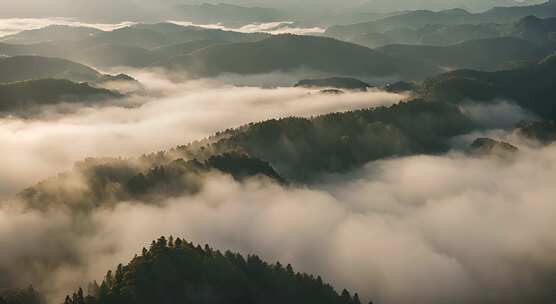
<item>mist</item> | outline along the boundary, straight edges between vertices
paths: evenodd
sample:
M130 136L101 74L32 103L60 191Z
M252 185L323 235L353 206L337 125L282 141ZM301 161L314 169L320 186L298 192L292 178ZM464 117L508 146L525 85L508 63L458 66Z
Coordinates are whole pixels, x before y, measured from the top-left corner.
M136 22L128 21L124 21L113 23L100 23L81 21L76 18L62 17L46 17L42 18L0 18L0 38L27 30L31 30L43 28L52 25L60 25L76 27L87 27L94 28L105 31L110 31L136 24ZM210 29L216 29L246 33L267 33L276 35L281 34L295 34L299 35L318 34L324 33L325 29L318 27L303 27L297 26L291 21L286 21L262 23L254 23L232 28L219 24L199 24L184 20L158 20L161 22L169 22L184 26L192 26Z
M342 95L321 95L318 90L285 87L272 89L265 89L257 87L236 87L216 81L201 80L197 81L173 82L155 73L144 72L134 74L146 88L148 96L136 96L124 101L104 102L104 106L76 108L73 113L61 115L52 110L35 119L0 118L0 140L3 144L3 156L0 160L0 165L3 169L0 175L0 198L6 198L39 181L71 168L74 163L88 157L135 157L143 154L167 149L206 137L224 129L238 127L250 122L289 116L310 116L334 112L395 104L406 96L377 91L365 92L348 92Z
M6 18L0 19L0 38L9 35L17 34L22 31L37 29L52 25L61 25L77 27L89 27L101 30L108 31L132 25L135 23L127 21L116 23L90 23L78 21L74 18L65 18L60 17L56 18Z
M200 194L169 200L158 206L123 201L114 208L97 210L88 217L77 220L62 211L52 210L45 214L4 206L0 211L0 242L9 246L0 255L0 267L5 274L18 273L13 282L32 282L54 301L91 280L101 280L107 269L129 260L153 239L162 235L175 235L200 244L207 243L217 248L257 254L266 260L290 263L299 270L320 274L338 289L348 288L377 303L507 303L540 302L551 293L556 262L554 237L556 211L552 199L556 193L552 182L556 176L556 168L550 165L556 161L556 145L538 149L521 146L516 159L474 158L455 152L440 156L416 156L374 162L351 174L331 176L324 182L311 188L280 186L258 178L241 184L226 176L214 175L207 178ZM57 263L31 263L16 271L19 261L34 258Z
M225 30L226 31L233 31L245 33L255 33L259 32L273 34L273 35L286 34L306 35L315 34L323 34L326 29L319 27L299 27L294 25L295 22L289 21L258 23L250 24L239 27L233 28L218 24L197 24L186 21L172 21L169 22L184 26L195 26L204 28Z

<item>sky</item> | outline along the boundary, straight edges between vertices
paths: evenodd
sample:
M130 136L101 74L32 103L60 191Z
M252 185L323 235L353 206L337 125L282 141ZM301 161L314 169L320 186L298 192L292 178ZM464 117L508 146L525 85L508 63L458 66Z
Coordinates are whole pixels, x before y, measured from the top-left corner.
M194 0L185 1L171 0L157 1L135 0L58 0L54 1L44 0L20 0L18 1L4 1L0 17L76 17L84 20L105 21L119 21L154 20L165 14L172 13L175 5L184 3L188 4L211 3L228 3L249 6L271 7L283 10L287 10L306 15L335 12L341 13L346 12L374 12L397 11L417 9L428 9L437 10L457 7L469 9L473 11L482 11L498 5L511 5L517 3L512 0L398 0L394 1L386 0L345 0L341 1L331 0L307 0L303 1L285 0L281 1L259 0L204 0L200 1ZM543 0L531 0L538 2Z

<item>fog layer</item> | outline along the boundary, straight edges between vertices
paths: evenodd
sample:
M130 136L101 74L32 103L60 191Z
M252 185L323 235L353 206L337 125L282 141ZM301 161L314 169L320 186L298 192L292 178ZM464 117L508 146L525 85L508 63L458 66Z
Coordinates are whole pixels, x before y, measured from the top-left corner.
M522 146L515 159L471 158L456 153L443 156L419 156L375 162L350 175L330 177L330 181L313 188L287 188L255 180L242 185L222 175L209 178L200 194L171 200L157 207L133 203L121 203L116 208L96 211L90 218L75 221L61 211L51 211L48 215L5 208L0 210L0 242L9 246L0 255L0 267L7 275L22 261L27 261L16 278L27 283L29 278L53 299L59 299L66 292L93 279L100 279L107 269L126 261L157 236L170 234L200 243L209 243L218 248L258 254L268 260L294 264L299 270L320 274L339 288L347 287L378 303L527 303L546 300L553 288L553 275L556 268L556 243L554 236L556 209L552 199L556 194L553 183L556 177L556 145L534 151ZM47 268L42 263L27 263L38 257L50 261L65 257Z
M121 101L112 106L80 109L75 113L53 118L48 115L39 119L27 120L12 118L0 119L0 139L3 151L0 165L3 169L0 175L0 199L11 195L36 182L71 168L74 163L87 157L130 157L170 148L203 138L223 129L236 127L251 122L286 116L308 116L392 104L401 100L404 96L382 92L352 93L331 96L322 94L317 91L298 88L263 89L255 87L235 87L202 81L177 84L148 73L135 75L155 97L133 97L131 102L143 104L138 107L120 107Z

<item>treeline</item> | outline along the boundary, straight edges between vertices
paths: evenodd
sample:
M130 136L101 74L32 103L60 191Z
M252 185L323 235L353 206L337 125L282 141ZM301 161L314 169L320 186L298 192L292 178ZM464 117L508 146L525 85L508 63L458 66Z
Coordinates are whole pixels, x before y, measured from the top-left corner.
M24 289L20 289L0 290L0 304L46 304L46 301L42 295L31 286L27 287L29 288Z
M280 183L286 182L268 163L241 153L224 153L211 156L205 159L195 159L185 160L169 152L155 154L155 156L145 156L138 159L88 159L75 165L72 170L41 182L19 193L19 197L31 208L42 210L50 208L66 207L74 211L88 211L103 206L110 206L122 201L140 201L154 203L158 203L165 198L197 193L202 187L204 178L212 173L227 174L239 181L251 177L262 176Z
M300 118L294 117L251 124L223 132L207 140L144 156L138 159L90 159L77 164L73 170L44 181L21 192L20 197L32 207L39 209L63 205L73 209L88 210L122 201L136 201L157 202L164 198L197 193L202 187L204 177L211 172L219 172L230 175L240 181L253 176L265 176L279 183L311 183L319 180L323 175L348 171L369 162L385 158L425 153L430 154L441 153L450 149L450 138L470 132L477 126L453 104L415 100L392 106L331 114L310 118Z
M485 72L469 70L461 70L439 75L428 80L424 83L419 92L424 98L428 100L452 103L459 103L470 101L487 103L502 99L516 102L520 106L531 111L543 119L556 120L556 87L553 82L556 77L556 55L552 55L535 64L520 68L494 72Z
M215 303L260 304L286 303L295 304L361 304L359 296L344 290L339 294L328 284L324 283L321 277L295 272L291 265L284 266L280 263L268 264L255 255L251 255L246 258L239 254L228 251L222 252L213 249L208 246L200 247L179 239L161 237L150 245L149 249L144 248L141 255L136 257L127 265L119 265L115 271L109 271L100 285L94 282L89 285L87 295L81 288L72 295L66 297L64 304L149 304L153 303L168 304L178 303L207 304Z
M122 94L105 89L93 87L86 83L76 83L69 80L57 79L43 79L4 83L0 83L0 98L3 102L0 105L0 115L14 115L27 117L39 112L41 106L54 105L64 103L71 103L86 102L92 104L99 103L105 100L123 98Z
M393 106L324 115L308 119L295 117L250 124L241 128L228 131L220 135L221 139L204 147L202 152L198 147L188 146L182 147L183 152L193 148L198 153L216 153L220 151L241 151L269 162L286 179L299 182L313 182L324 174L343 172L356 168L370 161L391 157L423 153L441 153L450 149L449 139L455 136L467 133L475 128L475 124L455 106L451 104L418 100L408 101Z

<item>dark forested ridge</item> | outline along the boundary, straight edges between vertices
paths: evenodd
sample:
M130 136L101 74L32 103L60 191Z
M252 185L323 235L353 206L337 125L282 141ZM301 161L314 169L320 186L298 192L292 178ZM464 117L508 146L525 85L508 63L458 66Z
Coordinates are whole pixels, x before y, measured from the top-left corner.
M512 37L503 37L499 38L493 38L472 40L449 46L402 45L390 45L377 49L386 54L400 58L411 58L428 64L446 69L474 69L488 71L493 71L503 69L517 62L535 62L550 54L550 50L535 43L520 38Z
M14 34L6 36L0 38L0 42L15 44L29 44L40 43L57 40L62 41L78 41L86 39L101 32L100 30L89 27L66 26L60 25L50 25L45 27L37 29L27 30Z
M514 129L514 132L523 137L528 139L535 140L543 144L550 144L556 141L556 121L534 121L530 122L524 121L517 124Z
M530 110L545 119L556 119L556 87L553 82L556 77L556 56L552 55L535 64L521 68L492 72L487 72L468 70L462 70L451 72L434 77L424 82L421 92L425 99L445 102L458 103L466 101L491 102L497 99L507 99L515 102L522 107Z
M182 26L172 23L160 23L146 24L142 23L110 31L100 31L92 29L90 34L80 36L76 34L72 39L55 39L69 32L80 32L72 27L66 26L57 26L22 32L5 38L4 42L0 44L0 54L10 56L24 56L35 55L51 57L58 57L97 67L127 66L136 67L147 67L159 61L167 60L172 57L185 54L207 46L206 41L212 41L207 45L232 42L250 42L257 41L267 38L269 34L259 33L244 33L191 26Z
M219 173L228 175L239 181L252 177L265 177L279 183L285 183L284 179L266 162L243 154L235 153L223 153L211 156L201 160L194 158L184 161L184 155L179 155L170 151L146 155L138 159L88 159L75 165L72 170L46 180L21 192L19 196L31 208L42 210L59 207L65 207L73 211L89 211L95 208L111 206L123 201L142 201L156 204L167 198L196 193L202 188L204 179L210 174Z
M20 196L31 208L44 209L55 206L65 206L73 210L89 210L127 200L138 200L155 203L165 198L196 193L201 189L203 177L213 171L228 174L240 181L252 176L265 176L280 183L287 181L307 183L318 181L322 175L349 171L371 161L392 157L424 153L431 154L444 152L450 149L450 138L475 130L475 124L454 105L448 103L430 102L417 100L388 107L330 114L311 118L288 118L254 123L238 128L219 133L208 140L197 142L168 151L146 155L138 159L90 159L77 164L73 170L44 181L21 192Z
M374 160L390 157L423 153L439 153L449 149L448 138L466 133L474 129L474 123L460 112L458 108L449 104L414 100L389 107L385 107L325 115L309 119L296 117L250 124L244 127L226 132L223 138L206 147L204 151L244 151L251 155L268 161L285 178L295 181L311 181L317 179L321 174L344 172Z
M302 69L324 73L349 76L378 77L394 76L405 78L421 78L434 74L437 70L426 65L406 58L401 59L357 45L329 38L321 37L289 35L277 35L258 42L216 45L185 55L175 57L160 63L161 66L180 71L186 71L194 76L213 76L227 73L244 75L277 72L294 72Z
M90 283L88 295L81 289L66 298L64 304L129 304L156 303L165 304L182 303L205 304L271 304L275 303L332 304L361 304L358 294L351 295L346 289L339 294L319 277L302 273L295 272L290 265L284 266L280 263L268 264L253 254L245 258L240 254L227 251L222 253L207 246L203 247L197 246L179 239L161 237L152 243L149 249L144 248L141 255L136 257L127 265L119 265L115 271L109 271L100 285L95 282Z
M9 82L49 78L66 79L74 81L94 81L102 76L99 72L87 66L63 59L34 56L17 56L13 57L0 58L0 82Z
M372 87L370 84L354 78L338 77L331 77L333 78L313 79L305 79L301 80L294 85L295 87L318 88L333 88L353 90L367 91L367 89Z
M108 99L112 99L123 98L122 94L112 91L100 88L93 87L86 83L75 83L69 80L57 79L43 79L39 80L34 80L6 83L0 83L0 115L12 115L25 116L33 114L37 107L62 103L89 102L92 104L98 102Z
M14 289L4 290L0 289L0 304L46 304L46 300L44 298L41 293L36 290L31 286L24 289Z
M0 83L18 82L30 80L57 79L75 82L87 82L100 85L107 82L115 81L138 82L130 76L123 74L115 75L103 74L88 66L68 60L59 58L36 56L15 56L11 57L0 57Z

